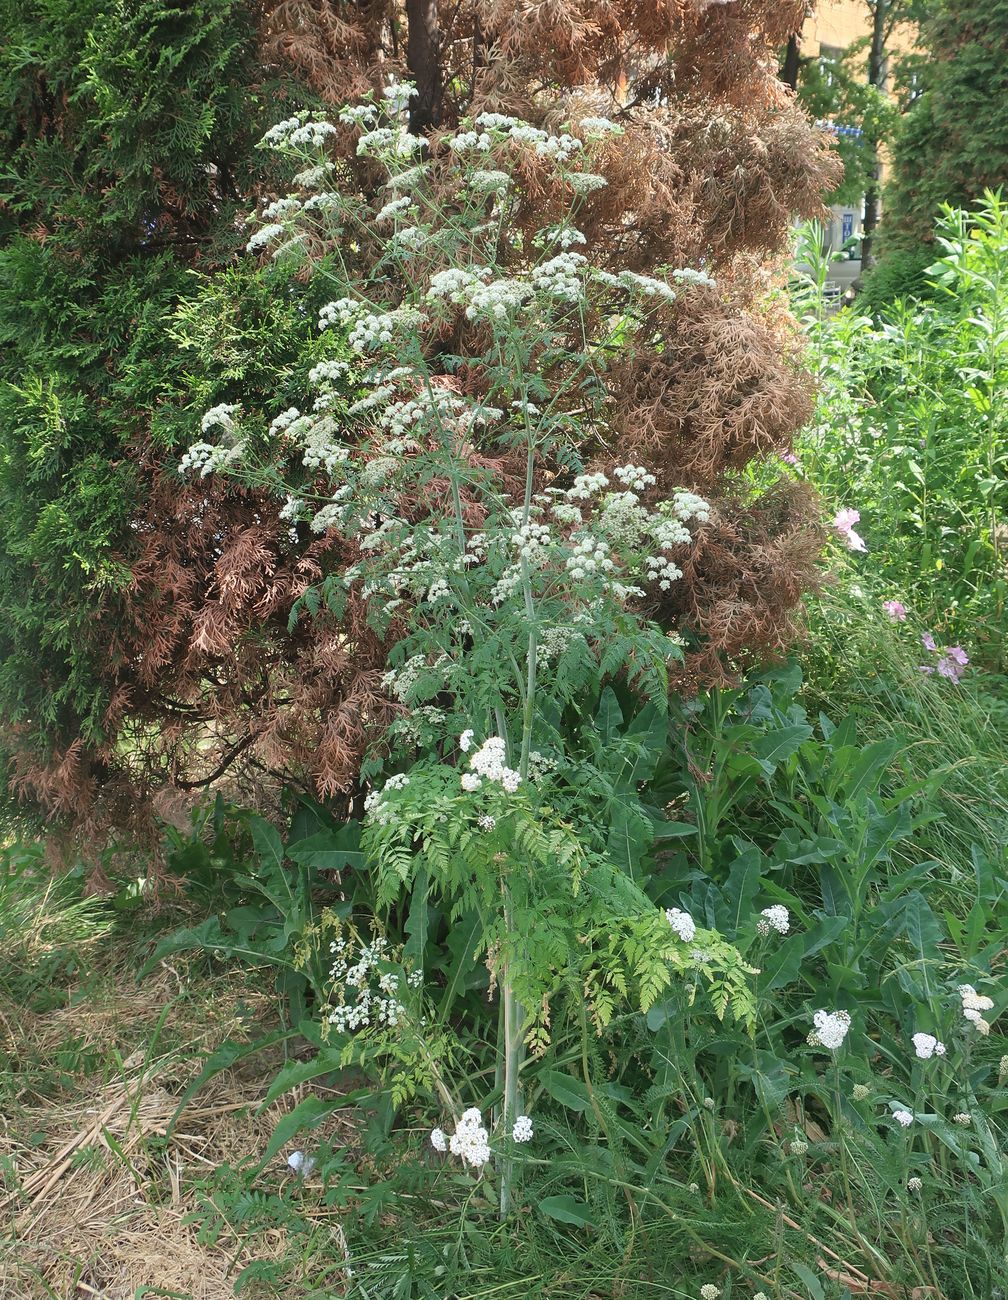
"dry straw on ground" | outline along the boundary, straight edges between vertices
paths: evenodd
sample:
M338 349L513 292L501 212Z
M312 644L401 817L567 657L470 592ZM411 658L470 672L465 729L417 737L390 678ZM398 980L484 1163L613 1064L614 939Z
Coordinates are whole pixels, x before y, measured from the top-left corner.
M225 1222L210 1240L201 1240L199 1221L189 1221L199 1202L198 1181L223 1165L257 1164L279 1118L301 1099L296 1092L262 1110L258 1109L277 1067L276 1058L220 1075L192 1098L176 1119L179 1098L192 1071L191 1042L185 1050L149 1060L147 1045L125 1057L112 1078L87 1080L69 1096L16 1108L0 1117L0 1295L7 1300L133 1300L140 1287L187 1300L233 1300L236 1276L253 1260L281 1260L289 1244L282 1226L256 1234L252 1245ZM133 1041L148 1045L163 1004L152 999L150 989L126 985L91 1013L77 1009L74 1029L84 1041L109 1047L132 1027ZM12 1055L55 1056L67 1035L67 1010L62 1008L44 1017L25 1016L4 1050ZM297 1199L298 1214L322 1223L330 1213L296 1182L281 1152L266 1166L261 1184ZM339 1116L317 1133L316 1140L352 1142L350 1120ZM211 1038L227 1038L227 1018L215 1010ZM338 1221L327 1221L337 1259L344 1239ZM207 1027L186 1003L199 1038L207 1037ZM234 998L224 997L235 1029ZM269 1295L287 1295L283 1284Z

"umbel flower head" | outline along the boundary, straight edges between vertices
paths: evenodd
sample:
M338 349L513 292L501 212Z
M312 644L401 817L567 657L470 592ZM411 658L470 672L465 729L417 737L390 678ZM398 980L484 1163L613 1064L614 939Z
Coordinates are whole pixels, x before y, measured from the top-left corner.
M787 908L779 903L763 909L757 922L757 933L764 937L775 931L783 936L788 934L790 926L790 916Z
M525 1143L531 1140L533 1133L533 1125L530 1117L524 1115L517 1117L514 1123L512 1133L512 1138L517 1143Z
M972 1024L981 1035L986 1036L991 1032L989 1022L982 1016L981 1012L992 1010L994 1005L993 1001L987 996L978 994L975 988L969 984L959 985L958 992L961 1000L963 1017Z
M666 912L666 917L673 930L683 942L691 942L695 936L696 926L690 914L678 908L668 908Z
M830 1012L823 1010L817 1010L813 1018L814 1028L806 1038L810 1046L820 1046L835 1052L842 1044L851 1026L851 1016L844 1010Z
M945 1045L934 1036L928 1033L918 1032L911 1036L917 1058L926 1060L934 1056L944 1056L946 1052Z

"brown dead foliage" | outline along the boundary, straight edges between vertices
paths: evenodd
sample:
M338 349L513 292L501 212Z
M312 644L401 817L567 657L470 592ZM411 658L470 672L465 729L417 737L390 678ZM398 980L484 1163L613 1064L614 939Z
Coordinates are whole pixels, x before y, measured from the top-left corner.
M508 111L554 126L594 113L618 119L626 133L608 145L599 164L609 183L585 204L580 228L616 269L700 267L717 277L718 292L693 292L672 308L656 310L652 339L629 350L612 375L613 425L587 453L599 466L633 458L652 467L663 489L686 486L711 499L715 513L689 553L677 559L685 574L661 614L702 639L679 683L685 690L727 680L752 661L781 652L795 637L799 595L815 583L821 533L811 492L783 481L760 498L736 485L752 460L786 452L811 407L792 322L769 297L766 262L786 251L793 217L814 215L837 176L837 160L776 77L775 50L802 24L804 0L467 0L438 7L440 29L427 32L438 66L408 68L407 23L435 7L384 0L267 0L261 9L262 56L294 72L333 105L353 99L392 73L427 78L443 128L452 129L463 112ZM272 499L216 483L182 486L142 441L138 448L147 495L123 560L134 574L125 603L95 614L107 631L109 706L103 743L73 739L54 754L16 753L15 786L81 841L102 839L111 826L152 840L158 812L178 815L198 792L212 787L270 809L285 782L326 795L352 791L362 755L393 713L379 685L386 651L353 601L341 619L325 614L287 630L291 603L328 568L352 561L331 538L292 548ZM529 156L525 180L529 199L515 220L531 232L560 212L560 195L546 163ZM366 191L370 161L357 159L350 134L333 140L337 179ZM347 252L366 272L383 247L378 232ZM494 467L505 480L512 470L505 458ZM428 133L434 158L440 145L436 128ZM465 339L436 340L462 351Z

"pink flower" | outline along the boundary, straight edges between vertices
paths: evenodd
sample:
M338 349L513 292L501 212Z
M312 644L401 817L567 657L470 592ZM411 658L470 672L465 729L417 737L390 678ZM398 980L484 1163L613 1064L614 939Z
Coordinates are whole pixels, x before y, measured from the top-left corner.
M906 607L898 600L893 599L883 602L882 607L888 615L891 620L895 622L901 622L906 620L907 614Z
M792 452L785 452L780 454L780 459L786 464L797 467L801 464L797 456Z
M962 677L964 668L969 662L969 658L961 647L956 646L947 649L936 667L937 673L957 683Z
M936 665L919 665L919 671L929 675L936 673L951 681L959 682L964 674L964 668L970 662L967 653L959 646L945 648ZM924 634L921 639L925 648L932 652L937 652L937 647L931 634Z
M853 525L860 521L860 512L850 508L844 508L837 512L833 522L833 527L850 550L857 552L867 552L866 543L854 529Z

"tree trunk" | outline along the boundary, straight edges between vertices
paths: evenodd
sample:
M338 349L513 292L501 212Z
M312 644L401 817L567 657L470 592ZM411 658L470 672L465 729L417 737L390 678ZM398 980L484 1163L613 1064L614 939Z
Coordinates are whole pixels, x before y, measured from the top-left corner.
M437 0L405 0L408 25L407 46L407 66L418 91L411 101L409 128L412 133L421 134L440 124L442 108L442 74L438 25Z
M865 204L862 239L862 271L870 269L874 265L873 244L880 213L881 165L879 143L876 139L867 142L871 151L868 182L865 194ZM868 74L868 83L884 91L886 86L887 72L885 53L887 21L893 0L871 0L872 18L872 37L869 51Z
M799 48L799 33L793 33L789 38L782 67L779 74L780 80L796 92L800 65Z

